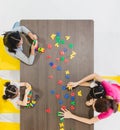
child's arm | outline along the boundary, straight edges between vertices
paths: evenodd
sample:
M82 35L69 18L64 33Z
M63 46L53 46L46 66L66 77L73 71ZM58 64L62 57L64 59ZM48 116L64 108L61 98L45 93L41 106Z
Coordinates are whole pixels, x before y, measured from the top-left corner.
M20 82L20 85L21 87L24 86L27 88L31 90L31 85L27 82Z
M22 32L29 36L32 40L37 40L37 36L30 31L27 27L23 26L19 26L19 27L13 29L13 31L17 31Z
M67 87L70 86L73 88L79 85L82 86L83 85L84 86L90 86L90 83L87 83L87 81L94 80L94 79L100 82L102 82L103 79L102 78L100 75L94 73L92 74L91 74L85 77L79 81L77 82L69 82L67 85ZM87 85L85 85L85 84L86 84Z
M28 88L26 88L25 93L23 100L22 102L21 100L16 103L21 106L26 106L27 104L27 96L30 91L30 89Z
M62 116L64 118L70 119L69 118L85 123L88 124L93 124L98 121L99 121L98 117L94 117L90 119L82 117L77 116L73 114L69 111L66 109L67 110L62 109L63 113L62 111L60 116Z

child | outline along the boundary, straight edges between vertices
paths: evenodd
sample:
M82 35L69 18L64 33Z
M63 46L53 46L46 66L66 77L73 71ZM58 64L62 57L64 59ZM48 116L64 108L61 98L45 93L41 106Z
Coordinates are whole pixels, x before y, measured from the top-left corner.
M36 40L37 42L37 36L34 34L28 29L24 26L18 26L14 28L12 29L14 30L5 33L4 36L3 40L4 44L8 49L8 53L9 51L11 55L17 58L28 65L32 65L34 61L35 57L35 50L38 45L38 42L35 43L37 44L32 44L31 47L30 56L28 57L23 53L23 49L22 44L23 46L23 40L21 36L21 33L25 33L31 40Z
M27 105L31 102L28 100L28 96L30 92L31 94L31 85L29 83L23 82L20 83L16 82L6 82L5 85L6 89L5 87L5 94L3 96L4 101L5 100L9 100L13 103L16 108L19 108L19 106L29 106ZM25 86L26 87L25 92L23 99L24 100L20 100L20 86ZM34 100L34 105L31 106L33 107L36 103L36 102L39 98L39 97L37 94Z
M99 115L94 117L90 119L82 117L77 116L73 114L69 111L66 109L62 109L63 112L61 112L61 116L63 116L63 118L69 118L74 119L81 122L88 124L92 124L108 117L113 113L117 112L118 108L118 104L120 103L120 86L117 84L112 84L108 82L103 79L102 78L102 77L97 74L93 74L89 75L77 82L72 82L68 83L68 86L75 87L78 85L81 85L86 82L91 80L95 80L99 81L105 90L106 96L106 98L100 98L96 99L94 98L90 99L88 104L85 105L92 106L94 110L100 113Z

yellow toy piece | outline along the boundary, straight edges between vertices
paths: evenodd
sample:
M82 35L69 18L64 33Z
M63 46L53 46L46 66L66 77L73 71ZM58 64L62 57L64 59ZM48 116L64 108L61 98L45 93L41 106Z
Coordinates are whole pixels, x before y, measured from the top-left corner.
M3 43L3 37L0 37L0 70L20 70L20 61L17 59L9 55L9 53L7 52Z

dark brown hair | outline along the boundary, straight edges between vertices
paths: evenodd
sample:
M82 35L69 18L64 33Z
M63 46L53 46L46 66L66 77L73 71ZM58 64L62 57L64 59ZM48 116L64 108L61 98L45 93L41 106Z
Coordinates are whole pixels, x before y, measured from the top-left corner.
M112 111L116 112L118 109L118 103L114 100L104 98L100 99L102 98L98 99L97 99L94 106L96 111L99 112L105 112L109 110L110 108L114 110Z
M3 95L3 99L6 100L10 98L15 98L16 96L17 87L15 85L11 85L10 82L6 82L5 85L6 89L5 90L5 95Z

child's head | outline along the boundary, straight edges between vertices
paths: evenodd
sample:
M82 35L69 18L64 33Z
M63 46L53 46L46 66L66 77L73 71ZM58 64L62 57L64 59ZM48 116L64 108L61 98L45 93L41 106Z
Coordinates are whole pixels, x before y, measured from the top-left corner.
M4 35L4 40L3 38L4 44L4 45L8 47L8 51L11 52L15 52L13 53L17 52L14 50L17 49L22 43L22 39L19 32L17 31L15 32L6 32Z
M118 109L118 103L114 100L103 98L102 99L100 98L96 100L93 104L93 108L98 112L105 112L109 110L111 107L115 113Z
M93 99L104 98L105 98L105 91L103 87L100 82L95 82L95 86L93 86L90 90L89 95L88 93L86 104L87 106L91 106L93 103Z
M6 89L5 90L5 95L3 95L3 99L7 100L8 99L10 98L11 99L15 98L18 94L18 89L15 85L11 85L10 82L6 82L5 85Z

